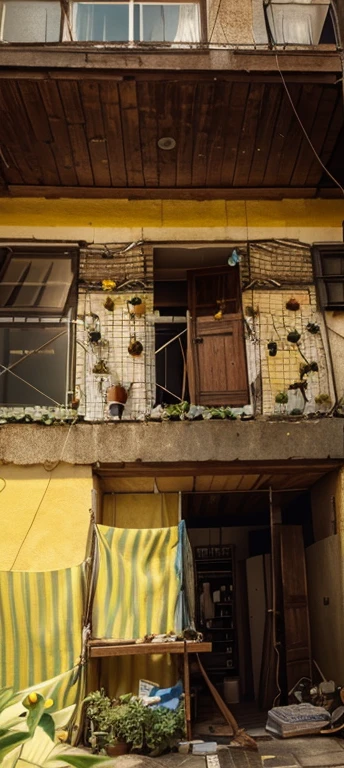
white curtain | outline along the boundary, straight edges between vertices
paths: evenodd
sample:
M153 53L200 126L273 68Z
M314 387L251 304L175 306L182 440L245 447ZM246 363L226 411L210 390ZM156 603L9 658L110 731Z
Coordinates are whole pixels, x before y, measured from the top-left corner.
M267 15L274 42L278 44L294 44L309 45L309 44L318 45L326 18L329 6L329 2L316 5L312 3L303 1L303 2L291 0L287 2L275 2L271 0L271 4L267 8Z
M190 43L199 42L198 7L194 4L181 4L179 12L179 20L174 42L177 43L182 42L186 42Z

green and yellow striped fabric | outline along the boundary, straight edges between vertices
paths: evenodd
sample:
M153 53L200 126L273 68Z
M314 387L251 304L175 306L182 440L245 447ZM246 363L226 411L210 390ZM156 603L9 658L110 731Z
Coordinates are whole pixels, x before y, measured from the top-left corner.
M67 695L75 675L73 668L79 661L82 643L82 626L85 602L85 564L78 566L61 570L38 572L12 571L0 572L0 687L10 686L16 691L22 690L59 676L70 671L62 683L60 692L64 707L71 704L75 694Z
M97 534L99 559L92 613L92 633L94 637L136 639L152 633L166 633L170 631L179 631L178 610L182 580L182 562L180 544L179 526L153 529L123 529L97 525Z

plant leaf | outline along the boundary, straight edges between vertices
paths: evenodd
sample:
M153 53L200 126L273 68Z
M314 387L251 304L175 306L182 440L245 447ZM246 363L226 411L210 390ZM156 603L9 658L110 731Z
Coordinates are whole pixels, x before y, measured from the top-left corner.
M26 741L30 738L30 733L17 731L8 732L6 735L0 737L0 766L4 757L18 746Z
M37 726L39 723L44 712L45 704L45 698L39 693L37 693L37 703L31 703L28 696L24 699L23 704L28 710L28 714L26 720L27 726L29 730L31 735L33 735Z
M113 760L109 760L107 757L103 757L90 754L70 754L66 753L60 756L56 756L54 759L58 761L64 762L76 768L92 768L95 766L101 766L104 768L113 768Z
M12 688L8 687L9 688L5 688L1 689L0 694L0 712L4 710L4 709L8 707L11 700L15 698L14 693Z
M47 713L44 713L41 717L39 721L39 726L42 728L52 741L54 740L55 734L55 724L53 719L51 715Z

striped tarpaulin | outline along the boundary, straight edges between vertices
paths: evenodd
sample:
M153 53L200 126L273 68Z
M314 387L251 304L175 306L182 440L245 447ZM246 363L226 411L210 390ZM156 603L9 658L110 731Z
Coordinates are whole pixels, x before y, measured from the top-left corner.
M0 573L0 687L11 686L16 692L59 676L70 671L59 686L59 696L64 706L74 703L76 687L72 685L76 675L73 669L80 659L82 639L82 626L85 602L85 565L60 570L39 572L9 571Z
M99 550L99 559L92 615L92 633L94 637L136 639L148 635L182 630L180 604L182 580L182 534L184 522L177 526L153 529L121 529L100 525L96 526Z

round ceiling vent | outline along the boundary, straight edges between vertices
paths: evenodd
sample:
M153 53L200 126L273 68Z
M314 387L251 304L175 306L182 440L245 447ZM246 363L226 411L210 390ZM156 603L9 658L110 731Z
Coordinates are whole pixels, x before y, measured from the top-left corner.
M170 150L174 149L176 146L176 142L174 138L172 137L163 137L158 140L158 144L159 148L167 151Z

